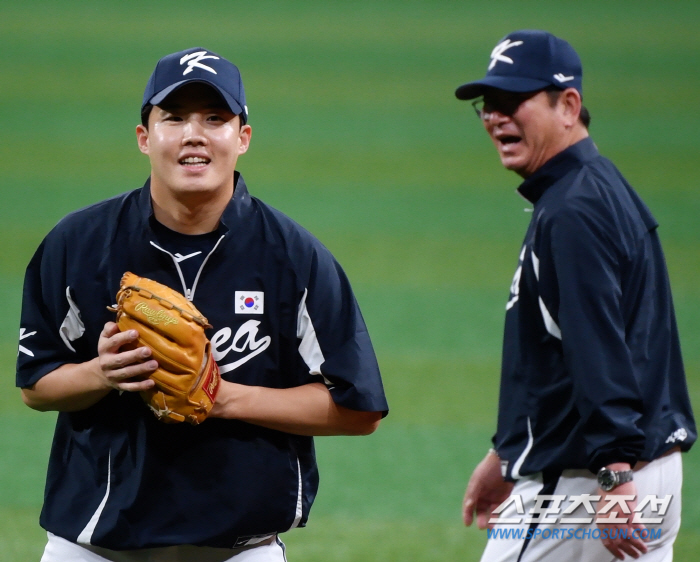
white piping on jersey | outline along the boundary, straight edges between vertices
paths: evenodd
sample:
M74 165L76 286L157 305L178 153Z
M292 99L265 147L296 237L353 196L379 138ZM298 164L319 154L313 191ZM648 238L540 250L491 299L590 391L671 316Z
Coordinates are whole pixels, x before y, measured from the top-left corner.
M317 338L315 330L306 306L306 300L308 293L308 289L306 289L299 305L297 321L297 338L301 339L298 350L301 356L309 368L309 373L313 375L323 375L321 371L321 366L325 360ZM333 384L323 376L326 385Z
M533 263L533 267L536 278L539 282L539 259L534 252L534 250L531 250L531 255Z
M525 257L527 246L523 246L522 250L519 256L519 262L512 281L510 289L510 293L513 295L506 305L506 310L510 310L519 299L520 283L522 272L523 262Z
M542 313L544 322L548 333L560 340L562 339L561 331L560 329L551 316L544 303L540 296L539 301L540 309Z
M298 492L297 501L296 505L295 518L289 530L296 528L299 524L303 513L302 508L302 475L300 462L297 456L298 480Z
M517 480L521 477L520 473L520 469L525 459L529 453L534 443L534 439L532 431L530 417L528 416L527 420L528 436L528 440L527 444L525 448L514 464L511 473L512 478Z
M549 312L543 300L540 295L539 300L539 305L543 318L547 332L561 341L562 338L561 331ZM539 258L535 255L534 251L531 251L531 255L533 263L533 267L537 281L539 282Z
M80 311L74 301L72 300L70 292L70 285L66 289L66 297L69 304L69 310L59 329L59 334L64 343L71 351L76 352L70 342L79 338L85 333L85 327L80 315Z
M193 301L196 289L200 276L205 265L210 257L224 238L226 235L222 235L204 259L197 273L191 289L188 289L179 263L181 260L173 254L151 241L150 244L159 250L169 255L173 260L179 275L183 289L183 293L189 301Z
M111 450L110 448L108 459L108 464L107 487L105 495L97 509L85 527L77 538L76 542L82 544L90 545L93 534L100 517L103 511L110 493L111 483Z

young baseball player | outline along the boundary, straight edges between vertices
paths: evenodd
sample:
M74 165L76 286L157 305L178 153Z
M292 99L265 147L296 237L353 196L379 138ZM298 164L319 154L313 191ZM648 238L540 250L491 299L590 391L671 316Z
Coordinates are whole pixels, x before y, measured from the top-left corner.
M686 384L667 272L653 215L613 164L599 153L588 132L589 113L582 105L582 66L578 55L567 42L543 31L524 30L507 35L493 48L485 78L460 86L455 93L460 100L473 100L477 115L496 148L503 166L524 178L518 190L534 207L507 303L497 430L492 448L473 473L465 492L463 516L469 526L475 514L479 528L489 527L502 534L492 534L481 560L490 562L579 561L601 562L643 555L645 561L670 561L680 522L682 466L680 452L689 450L697 435Z
M17 381L27 405L40 411L59 411L50 459L41 524L49 533L43 561L116 561L261 562L286 560L278 533L305 525L319 484L312 435L361 435L373 432L388 409L375 356L364 322L346 276L329 251L294 221L250 195L235 163L248 149L252 133L239 69L225 58L199 47L162 57L147 83L136 133L139 149L150 158L151 174L143 187L69 214L47 235L28 266L24 288ZM128 271L178 290L209 320L210 352L222 378L210 416L198 425L159 422L139 394L152 388L159 357L150 347L132 348L139 335L136 330L119 331L112 311L123 274Z

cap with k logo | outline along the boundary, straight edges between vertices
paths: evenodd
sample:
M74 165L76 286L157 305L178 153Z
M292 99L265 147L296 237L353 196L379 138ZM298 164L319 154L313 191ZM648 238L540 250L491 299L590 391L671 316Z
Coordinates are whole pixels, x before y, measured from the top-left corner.
M248 113L243 85L239 69L231 62L215 53L202 48L196 47L168 55L159 60L146 86L141 108L142 112L146 106L157 105L161 102L170 94L185 84L193 82L199 82L207 84L217 90L233 113L240 116L242 125L248 121Z
M485 88L490 87L513 92L525 92L538 90L553 86L563 89L573 87L582 94L582 65L579 56L569 43L547 32L538 30L520 30L509 34L500 40L491 53L486 75L483 79L461 85L456 91L457 98L465 100L475 98L483 94Z

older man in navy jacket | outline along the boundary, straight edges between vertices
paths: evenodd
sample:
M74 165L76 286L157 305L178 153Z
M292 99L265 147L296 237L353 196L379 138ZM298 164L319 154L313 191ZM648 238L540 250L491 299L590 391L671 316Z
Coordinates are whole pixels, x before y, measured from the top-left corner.
M544 31L522 30L506 35L492 51L485 78L460 86L455 93L460 100L477 99L473 104L481 122L496 148L503 166L525 178L518 190L534 207L507 302L498 421L492 449L474 471L464 496L464 522L492 529L482 561L602 561L642 556L649 561L669 561L680 521L682 467L680 452L688 450L696 439L696 429L687 390L667 272L653 215L613 164L599 154L587 131L591 116L582 105L582 68L579 56L567 42Z

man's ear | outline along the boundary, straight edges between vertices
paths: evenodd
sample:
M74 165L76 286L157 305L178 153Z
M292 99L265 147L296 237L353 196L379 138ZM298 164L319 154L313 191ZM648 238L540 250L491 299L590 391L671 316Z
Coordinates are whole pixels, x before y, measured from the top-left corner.
M252 135L252 130L251 126L246 124L241 126L239 132L239 138L240 142L239 149L239 155L244 154L248 150L250 143Z
M140 151L144 154L148 155L149 153L148 138L149 132L147 128L143 124L139 124L136 128L136 133L138 146Z
M567 88L560 96L558 102L564 122L564 126L568 129L574 126L579 120L582 104L581 94L574 88Z

